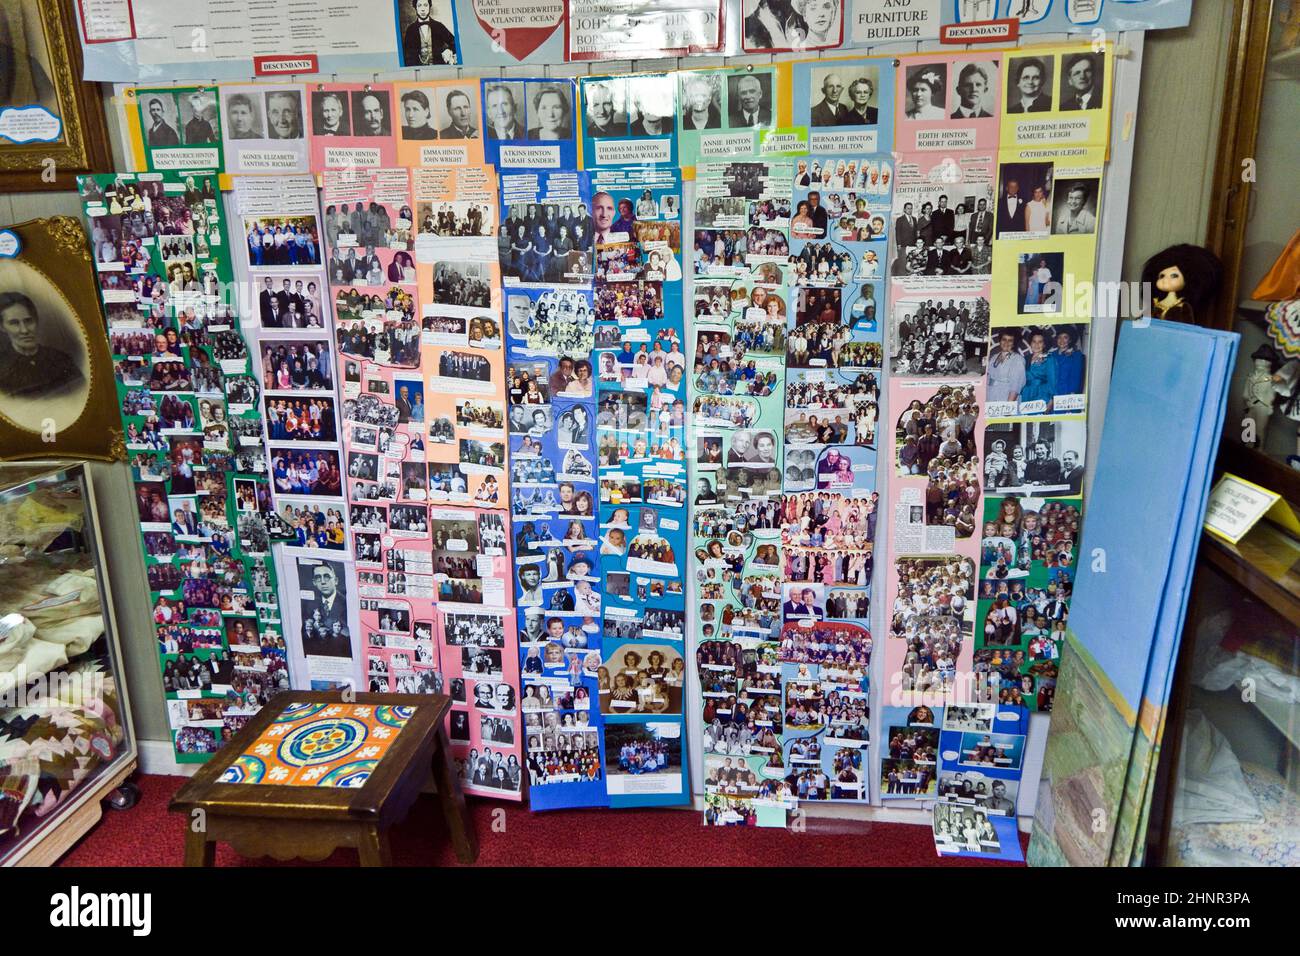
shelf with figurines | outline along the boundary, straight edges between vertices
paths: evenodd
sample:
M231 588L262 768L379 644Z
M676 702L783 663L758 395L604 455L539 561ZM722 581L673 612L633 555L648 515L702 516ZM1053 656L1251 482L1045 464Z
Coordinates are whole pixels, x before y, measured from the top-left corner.
M1242 335L1234 392L1239 403L1230 404L1225 421L1224 446L1221 461L1224 467L1283 495L1293 507L1300 507L1300 233L1296 234L1267 275L1253 289L1250 299L1238 305L1234 329Z

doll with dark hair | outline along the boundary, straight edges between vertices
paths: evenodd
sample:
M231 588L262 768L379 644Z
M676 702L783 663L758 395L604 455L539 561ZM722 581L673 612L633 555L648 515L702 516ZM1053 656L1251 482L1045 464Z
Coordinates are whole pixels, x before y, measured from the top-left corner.
M1151 257L1144 265L1141 278L1144 285L1150 287L1152 299L1152 317L1192 324L1196 323L1197 317L1205 317L1218 292L1222 273L1222 264L1216 255L1203 247L1187 244L1179 244L1167 248Z

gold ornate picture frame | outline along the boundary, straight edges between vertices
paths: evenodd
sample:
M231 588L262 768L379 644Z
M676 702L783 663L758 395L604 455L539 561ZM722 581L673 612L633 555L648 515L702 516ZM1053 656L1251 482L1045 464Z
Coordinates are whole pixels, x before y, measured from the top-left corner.
M55 458L125 460L126 449L117 404L113 370L88 242L83 226L77 219L62 216L29 221L0 231L0 461Z
M77 175L111 170L112 158L102 99L97 84L81 82L82 61L73 0L5 0L0 5L0 121L10 114L0 127L0 192L75 189ZM61 121L53 139L31 138L50 135L40 125L49 118L32 107L47 111Z

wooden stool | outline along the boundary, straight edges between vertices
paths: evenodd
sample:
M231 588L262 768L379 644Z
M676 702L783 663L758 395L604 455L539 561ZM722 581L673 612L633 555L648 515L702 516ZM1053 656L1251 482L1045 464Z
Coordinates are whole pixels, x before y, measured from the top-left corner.
M444 723L451 701L444 695L355 694L348 702L338 693L294 691L278 694L175 794L168 810L187 815L185 866L213 866L216 841L228 842L242 856L322 860L339 847L356 847L363 866L391 866L388 829L404 818L432 775L459 861L470 864L477 858L477 844L456 777Z

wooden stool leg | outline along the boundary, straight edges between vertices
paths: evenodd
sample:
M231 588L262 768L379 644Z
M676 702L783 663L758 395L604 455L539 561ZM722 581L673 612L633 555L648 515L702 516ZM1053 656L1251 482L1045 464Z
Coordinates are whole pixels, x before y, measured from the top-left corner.
M358 843L361 865L365 867L392 867L391 850L387 830L376 826L365 826L362 831L362 835Z
M456 855L462 863L472 863L477 859L478 849L475 834L469 819L464 795L458 784L445 724L440 724L437 734L437 744L433 758L433 776Z
M184 853L184 867L213 867L215 858L215 843L208 840L205 833L187 828Z

